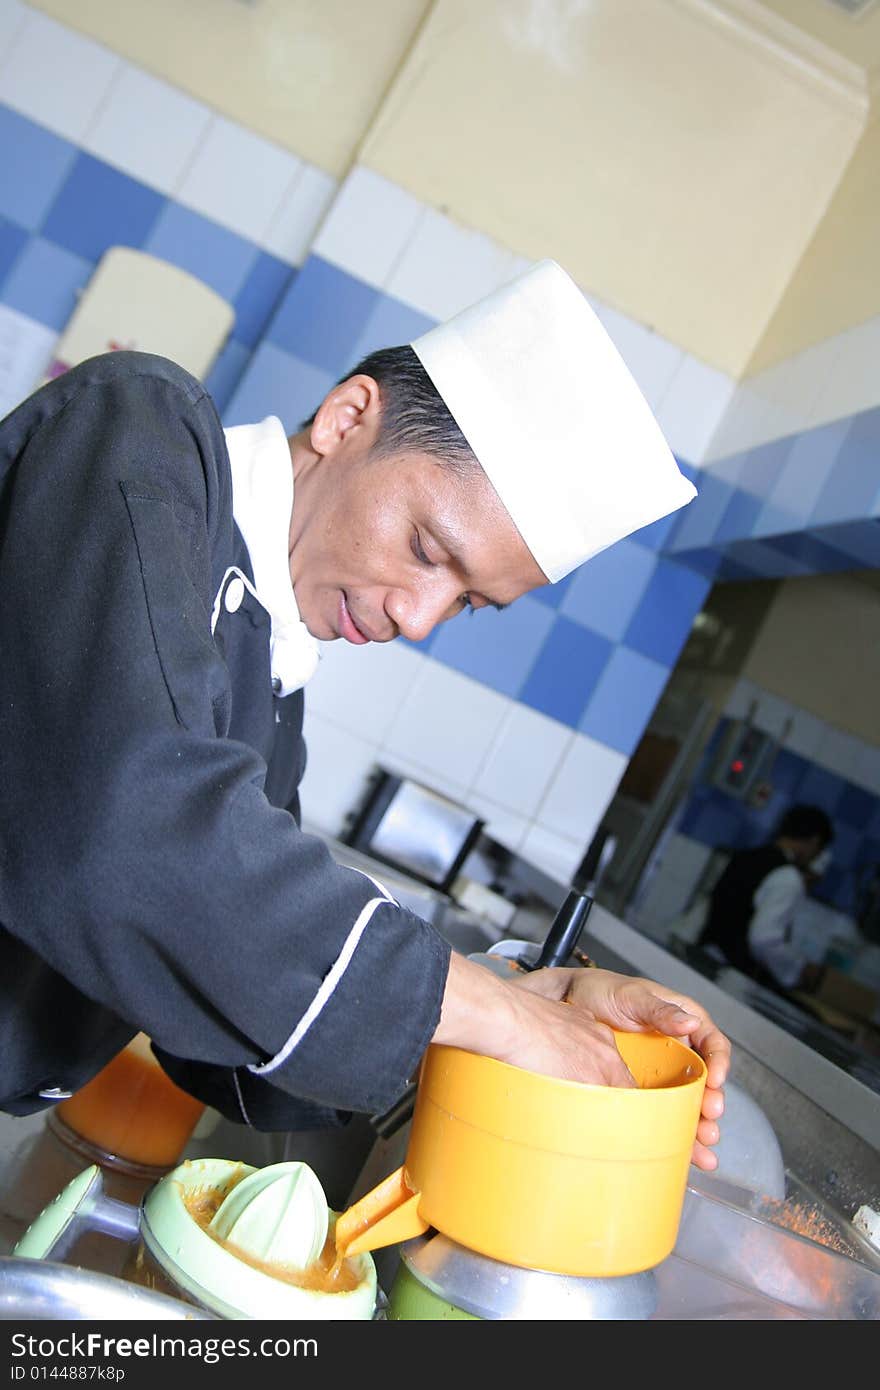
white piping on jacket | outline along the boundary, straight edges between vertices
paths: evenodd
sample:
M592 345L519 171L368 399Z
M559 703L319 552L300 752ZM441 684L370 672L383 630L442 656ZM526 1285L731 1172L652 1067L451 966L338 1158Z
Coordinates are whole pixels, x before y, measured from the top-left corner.
M365 904L347 937L335 962L325 977L311 1003L293 1032L278 1053L266 1063L249 1065L248 1070L257 1075L266 1075L281 1066L304 1037L329 1001L349 964L356 948L365 930L377 908L395 900L388 896L372 899Z

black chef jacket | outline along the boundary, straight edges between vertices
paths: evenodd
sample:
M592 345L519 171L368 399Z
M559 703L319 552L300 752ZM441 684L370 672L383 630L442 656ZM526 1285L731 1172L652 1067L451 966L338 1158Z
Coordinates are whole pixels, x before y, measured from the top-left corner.
M250 592L231 615L220 603L216 630L210 632L213 604L230 565L254 576L233 516L230 463L215 406L198 381L161 356L122 351L93 358L42 387L0 423L0 1109L25 1115L82 1086L139 1030L148 1034L163 1065L181 1086L233 1118L267 1129L303 1128L349 1112L387 1109L413 1075L438 1021L450 949L432 927L401 907L367 876L336 864L322 841L300 830L295 788L304 768L301 691L279 700L271 689L268 614Z

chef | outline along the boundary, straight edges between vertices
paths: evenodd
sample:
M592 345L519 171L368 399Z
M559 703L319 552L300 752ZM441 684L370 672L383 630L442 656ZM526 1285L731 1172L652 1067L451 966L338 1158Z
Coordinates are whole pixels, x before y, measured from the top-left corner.
M633 1085L609 1028L654 1029L686 1039L704 1056L710 1069L693 1161L713 1168L730 1046L701 1005L657 984L599 970L549 969L507 982L461 955L368 875L336 864L322 840L301 832L296 789L304 768L303 689L319 662L319 642L416 640L470 608L504 607L535 587L557 581L608 545L686 504L693 496L640 393L578 287L550 260L410 344L372 355L333 389L291 438L276 417L224 431L203 385L165 358L123 350L89 359L36 391L0 424L0 1108L30 1114L81 1087L140 1030L173 1080L229 1117L264 1130L301 1130L387 1109L414 1076L429 1042L451 1044L547 1074L612 1085Z

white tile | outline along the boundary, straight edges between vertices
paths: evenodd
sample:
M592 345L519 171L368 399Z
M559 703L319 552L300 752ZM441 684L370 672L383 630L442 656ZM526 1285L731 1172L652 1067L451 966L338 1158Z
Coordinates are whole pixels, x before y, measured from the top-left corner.
M346 817L358 809L366 792L370 776L379 762L378 749L372 744L307 711L304 722L304 733L308 755L306 771L300 787L300 802L304 822L338 838L345 827Z
M687 836L675 833L668 840L661 864L660 872L679 877L695 882L705 867L712 852L711 848Z
M723 708L723 713L726 717L738 719L746 717L758 695L758 691L753 682L744 678L739 678L731 689Z
M126 63L115 80L106 100L94 120L83 142L89 152L166 194L171 192L191 159L212 118L209 108L166 83Z
M59 338L58 332L0 302L0 419L10 412L39 386L55 354L55 348Z
M789 751L810 761L814 761L826 726L820 719L803 709L797 708L793 711L793 722L785 740L784 747Z
M770 438L770 402L750 381L739 385L734 393L729 407L725 412L705 451L704 461L709 468L712 462L764 442Z
M122 66L121 60L101 45L38 12L28 10L26 21L9 45L0 69L0 100L74 143L80 142L107 94L113 79Z
M283 198L279 208L261 242L262 248L291 265L298 266L305 260L320 227L338 190L337 180L312 164L304 164Z
M485 821L484 832L491 838L512 851L518 850L526 833L530 827L530 821L525 817L517 815L489 799L470 790L467 794L467 803L471 810Z
M860 752L863 745L856 737L842 730L826 725L821 735L814 759L818 765L839 776L848 780L852 778L858 765Z
M585 847L582 843L554 833L539 825L532 825L523 839L519 852L526 861L534 865L563 885L569 884L582 859Z
M413 761L441 776L467 787L471 786L511 703L509 699L454 671L428 659L406 699L384 744L389 753Z
M758 707L753 718L757 728L774 736L782 737L789 726L793 725L794 707L791 703L766 690L757 690Z
M533 817L567 748L575 737L570 728L524 706L516 704L510 709L473 784L474 792L529 819Z
M25 23L30 11L20 0L0 0L0 63L1 65L6 51Z
M405 757L390 751L386 745L378 750L379 765L393 774L406 777L469 808L465 784L449 777L430 764L415 758Z
M842 335L837 335L816 344L756 375L751 381L767 400L770 406L770 423L774 436L780 437L805 430L814 424L821 402L828 392L829 381L842 350Z
M684 351L637 321L606 304L596 308L597 314L638 385L651 409L655 411L668 390L685 356Z
M522 260L483 234L463 227L432 209L427 209L384 286L388 292L417 310L438 320L444 320L511 280L522 268Z
M321 644L321 661L305 692L306 708L376 745L383 743L404 700L413 687L427 659L425 655L397 642L356 647L338 640Z
M221 116L215 116L198 148L194 158L174 189L174 196L182 203L244 237L259 242L268 230L301 168L301 162L296 156L258 135Z
M839 351L829 371L824 391L816 407L816 423L846 416L874 407L880 402L880 383L877 372L877 363L880 358L880 316L876 316L838 335Z
M315 253L376 288L383 288L397 260L413 233L425 210L425 205L395 184L363 167L357 167L345 180L327 218L321 226L313 246Z
M578 840L584 852L607 809L628 761L627 755L582 735L577 735L569 746L562 762L554 775L535 819L548 830Z
M658 405L657 418L671 449L680 457L691 463L702 463L710 442L733 398L736 382L725 373L709 366L686 354Z
M861 744L856 765L852 774L852 780L860 786L880 797L880 747L873 745Z

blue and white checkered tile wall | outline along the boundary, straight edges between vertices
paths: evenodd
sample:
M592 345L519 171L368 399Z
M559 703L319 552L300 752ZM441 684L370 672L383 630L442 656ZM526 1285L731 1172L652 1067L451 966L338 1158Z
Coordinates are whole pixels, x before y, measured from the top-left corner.
M815 761L783 747L777 754L770 775L774 793L761 808L749 805L713 785L708 777L731 720L724 718L715 729L695 777L693 788L676 821L675 832L706 846L733 849L755 846L770 839L782 813L791 805L799 802L819 805L829 816L834 827L831 866L814 887L815 896L842 912L852 915L858 906L858 895L866 873L880 862L880 796Z
M666 549L687 563L692 561L716 579L774 578L880 567L880 409L874 408L749 448L700 470L699 496L674 523Z
M16 4L0 37L0 303L57 335L65 325L104 250L113 245L131 246L171 262L204 280L235 308L235 326L206 383L221 409L230 396L278 300L291 281L336 190L336 180L287 151L217 115L204 105L41 13Z
M874 409L775 440L744 438L740 452L701 467L739 395L734 381L595 299L593 305L628 363L700 496L681 516L665 519L599 556L560 584L525 597L505 613L485 612L444 627L423 644L359 650L329 643L307 699L311 761L302 793L306 817L323 830L338 831L376 762L410 773L468 802L499 837L565 881L577 865L614 792L714 577L796 574L876 563L877 490L867 481L878 433ZM0 304L51 334L61 332L104 249L118 243L149 251L199 276L234 305L236 325L207 382L227 425L275 414L293 431L337 378L372 348L408 340L517 274L528 263L477 232L466 230L367 169L354 168L339 190L329 176L17 0L0 0L15 22L0 27Z

